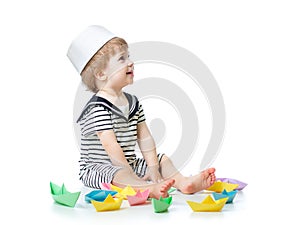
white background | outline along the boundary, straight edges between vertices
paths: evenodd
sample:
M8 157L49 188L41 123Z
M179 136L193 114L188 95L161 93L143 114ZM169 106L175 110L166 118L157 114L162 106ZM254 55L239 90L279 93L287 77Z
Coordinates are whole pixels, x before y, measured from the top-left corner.
M296 214L299 181L298 177L299 163L296 154L299 150L300 107L299 102L300 91L299 86L300 33L299 29L300 7L296 1L161 1L157 0L147 1L8 1L0 4L0 36L1 86L0 90L1 106L1 188L2 220L9 224L49 221L73 225L75 221L50 209L53 203L49 193L49 180L59 184L63 182L73 191L79 185L77 162L79 155L73 131L73 102L80 78L66 57L66 52L71 40L85 27L92 24L101 24L125 39L130 43L140 41L165 41L181 46L193 52L209 67L218 83L223 94L226 108L226 133L222 147L217 159L213 164L217 169L217 177L231 177L250 183L244 192L248 196L242 216L237 213L226 220L222 217L213 222L232 224L263 222L284 222L297 219ZM192 218L180 218L186 222ZM80 217L80 221L87 219Z

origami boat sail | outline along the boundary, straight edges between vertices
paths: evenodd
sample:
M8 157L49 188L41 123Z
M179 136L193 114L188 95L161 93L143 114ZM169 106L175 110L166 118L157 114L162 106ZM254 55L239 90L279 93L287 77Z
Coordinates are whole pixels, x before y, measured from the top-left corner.
M172 200L172 199L171 195L170 197L164 198L160 197L160 199L158 199L152 198L152 204L155 212L157 213L166 212L171 204Z
M122 192L123 189L114 185L110 184L110 190L113 190L118 192L118 193Z
M111 190L111 184L109 183L101 183L100 186L102 190Z
M187 202L191 208L194 212L216 212L221 211L225 204L228 199L229 198L223 198L219 200L214 201L210 195L208 195L202 202L198 203L199 202L187 201Z
M132 196L136 195L136 191L129 185L124 188L124 189L117 187L113 185L111 185L112 190L114 190L118 192L115 196L115 197L122 198L126 200L127 200L127 196Z
M109 183L101 183L101 185L100 185L102 189L107 190L112 190L118 192L114 197L122 198L126 200L127 200L127 196L132 196L136 195L136 191L129 185L122 189L122 188L116 186Z
M52 198L54 199L54 201L60 204L71 207L74 207L78 199L81 192L78 192L72 193L68 191L67 190L64 184L63 183L61 187L51 182L50 181L50 186Z
M216 181L215 183L205 190L214 191L220 193L224 191L222 190L225 190L229 192L234 190L240 185L236 184L233 184L225 182L220 181Z
M232 184L236 184L240 185L234 190L243 190L248 184L238 180L230 178L217 178L217 180L224 182L230 183Z
M104 201L107 197L109 194L113 196L118 193L116 191L106 190L95 190L85 195L85 200L86 202L91 203L91 200L100 201Z
M218 200L224 198L228 198L228 201L227 199L226 204L228 203L232 203L234 198L236 195L238 191L236 190L229 192L228 193L225 189L222 193L212 193L215 200Z
M139 189L136 194L131 196L129 195L127 195L127 197L128 201L131 206L137 205L145 203L148 198L149 194L150 194L150 190L148 189L142 192Z
M170 194L178 189L175 189L177 188L172 187L168 190L168 194Z
M103 202L101 202L93 200L91 200L91 202L96 210L97 212L106 211L116 210L120 208L123 200L124 199L120 198L114 199L109 193L107 197Z

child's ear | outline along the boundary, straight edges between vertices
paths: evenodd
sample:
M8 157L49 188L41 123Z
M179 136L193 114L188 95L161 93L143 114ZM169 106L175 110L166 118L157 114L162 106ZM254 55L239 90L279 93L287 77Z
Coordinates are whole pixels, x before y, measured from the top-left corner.
M99 72L96 74L95 73L95 78L99 80L103 81L107 79L107 76L105 75L103 74L105 73Z

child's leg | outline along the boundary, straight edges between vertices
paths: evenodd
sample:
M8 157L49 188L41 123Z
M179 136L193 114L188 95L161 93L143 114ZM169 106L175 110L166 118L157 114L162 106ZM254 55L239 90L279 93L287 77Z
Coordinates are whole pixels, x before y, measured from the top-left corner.
M175 167L171 161L168 157L164 155L161 161L160 165L161 169L161 173L164 179L171 179L169 178L175 179L174 187L178 189L182 192L187 194L191 194L205 189L212 185L215 182L216 178L214 173L216 169L212 168L207 169L196 175L188 177L183 176Z
M161 183L150 184L137 176L136 174L129 169L125 168L124 168L122 169L121 169L116 172L112 182L114 186L115 185L119 187L124 187L127 185L129 185L137 189L150 189L150 193L149 197L158 199L160 196L165 197L169 196L168 195L168 191L174 184L174 179L170 179Z

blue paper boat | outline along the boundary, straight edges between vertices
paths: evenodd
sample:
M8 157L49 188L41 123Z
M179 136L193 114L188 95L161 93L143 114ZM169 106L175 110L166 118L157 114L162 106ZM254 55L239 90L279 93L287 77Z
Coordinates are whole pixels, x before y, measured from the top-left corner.
M218 200L224 198L228 198L228 201L227 199L226 204L228 203L232 203L235 196L236 196L237 190L232 191L228 192L225 190L221 193L215 193L217 192L212 193L215 200Z
M85 195L85 201L89 203L93 200L101 202L105 200L109 194L112 196L113 196L118 193L117 191L105 190L95 190Z

